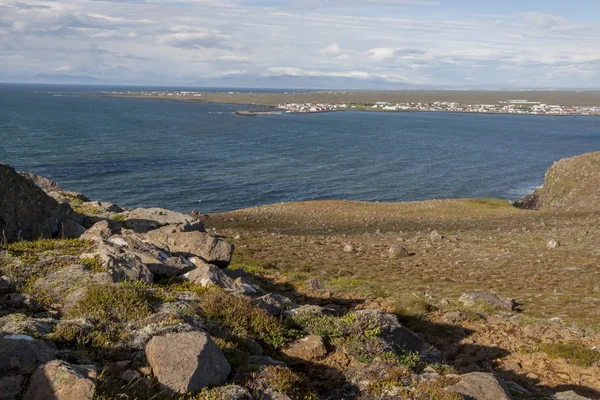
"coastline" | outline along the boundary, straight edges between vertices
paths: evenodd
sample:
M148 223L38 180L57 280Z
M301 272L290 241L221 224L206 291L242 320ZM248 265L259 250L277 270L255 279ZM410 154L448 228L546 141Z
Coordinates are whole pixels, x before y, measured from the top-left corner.
M443 110L413 109L391 110L380 108L373 108L373 104L356 104L350 103L351 107L330 109L314 111L291 111L281 108L281 104L269 103L269 104L245 102L246 93L239 93L240 97L234 97L225 99L215 98L197 98L169 96L150 96L139 93L125 94L100 93L95 95L102 97L116 98L139 99L193 103L218 104L226 104L253 107L266 107L271 109L266 111L249 109L235 111L237 115L249 116L283 114L315 114L333 112L351 111L377 113L407 113L411 112L426 113L447 113L470 114L507 115L552 116L564 117L568 116L577 117L600 117L600 113L593 114L572 112L573 113L544 113L522 112L488 111ZM273 93L273 96L279 96L280 94ZM336 106L345 103L331 104Z

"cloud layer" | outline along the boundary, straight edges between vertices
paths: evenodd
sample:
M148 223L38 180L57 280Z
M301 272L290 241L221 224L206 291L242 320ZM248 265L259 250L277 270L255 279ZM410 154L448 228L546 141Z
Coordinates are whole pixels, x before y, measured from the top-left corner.
M0 6L0 80L25 81L38 74L68 74L93 77L113 83L176 84L187 85L232 76L247 77L251 87L252 79L291 76L295 77L348 78L357 80L439 86L600 87L600 33L592 22L572 16L557 15L539 10L507 10L505 14L478 14L479 10L465 10L459 14L452 13L444 1L394 0L357 1L325 0L282 1L134 0L110 1L86 0L43 1L39 0L4 0Z

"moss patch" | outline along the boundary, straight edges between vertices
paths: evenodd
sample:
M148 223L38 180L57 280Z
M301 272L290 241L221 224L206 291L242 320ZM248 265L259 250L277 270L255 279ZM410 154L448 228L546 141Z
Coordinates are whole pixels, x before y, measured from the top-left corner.
M585 367L590 367L600 361L600 352L596 351L578 343L569 343L565 344L557 343L542 343L536 349L537 351L545 353L551 358L564 358L567 362Z

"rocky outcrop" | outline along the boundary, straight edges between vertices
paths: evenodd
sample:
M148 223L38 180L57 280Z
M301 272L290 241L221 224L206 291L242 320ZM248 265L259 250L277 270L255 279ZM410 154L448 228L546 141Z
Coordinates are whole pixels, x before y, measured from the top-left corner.
M461 376L461 382L446 388L447 391L461 394L468 399L477 400L511 400L512 398L508 389L502 380L502 379L493 374L480 372L473 372Z
M138 208L122 215L125 219L124 223L125 227L139 233L145 233L168 225L170 230L173 232L177 231L181 232L200 231L205 231L203 221L189 215L160 208Z
M23 335L8 335L0 339L0 376L25 375L32 373L37 367L41 363L51 360L54 356L56 349L48 343Z
M29 387L22 400L93 400L96 388L94 381L97 375L94 367L88 366L76 366L57 359L46 364L35 372L31 377Z
M30 240L40 238L49 238L59 234L62 228L62 224L72 211L68 205L59 203L47 194L31 180L21 175L8 165L0 163L0 238L10 241L21 239Z
M190 392L197 392L206 386L223 384L232 369L221 351L208 334L201 332L187 332L153 337L146 346L146 357L159 383L166 389L176 393L184 394Z
M51 192L62 191L61 187L55 182L45 177L29 172L19 172L20 175L27 179L31 181L44 191L47 193Z
M600 152L594 152L560 160L554 163L546 173L543 186L534 192L538 198L536 206L540 209L555 209L571 211L600 211L600 173Z
M147 241L162 249L173 254L189 257L194 256L200 257L204 262L222 267L226 267L230 263L234 248L232 245L220 239L203 232L198 231L184 232L173 232L170 227L149 231L146 236Z

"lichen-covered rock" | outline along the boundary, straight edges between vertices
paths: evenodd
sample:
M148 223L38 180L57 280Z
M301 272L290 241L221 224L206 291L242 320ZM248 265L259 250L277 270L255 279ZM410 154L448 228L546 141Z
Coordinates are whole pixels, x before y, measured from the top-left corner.
M269 314L276 316L280 316L287 311L290 311L297 308L299 306L288 298L282 295L275 293L271 293L260 297L253 300L253 303L258 307L262 309Z
M29 387L22 400L93 400L96 388L95 381L97 374L93 366L76 366L60 360L55 360L49 362L39 369L35 371L30 380Z
M49 238L59 233L61 228L61 224L72 211L69 205L59 203L47 194L35 183L29 179L22 176L7 164L0 163L0 232L9 242L20 239L30 240L40 238Z
M186 332L153 337L146 346L146 356L154 374L162 387L173 392L182 394L190 392L196 392L206 386L223 384L229 375L231 368L224 355L208 334L201 332Z
M481 305L486 305L495 308L510 311L514 310L516 306L516 301L511 298L498 296L498 295L490 292L478 291L473 291L462 294L458 300L466 306L469 307L475 307Z
M579 395L576 392L572 391L567 391L563 392L560 392L555 394L555 399L558 400L591 400L590 398Z
M476 372L472 372L461 376L460 382L446 388L447 391L461 394L469 399L476 400L510 400L512 399L509 391L502 379L497 376L490 373Z
M11 376L4 376L0 378L0 400L17 400L20 396L22 391L22 387L25 380L24 376L18 375L13 375Z
M109 224L105 219L96 223L90 228L83 233L80 238L83 240L91 240L97 243L101 243L101 242L110 238L113 233L111 228Z
M211 399L213 398L217 400L251 400L254 398L248 389L237 385L227 385L229 386L220 387L212 389L210 392Z
M164 228L148 232L146 235L148 241L156 246L174 254L186 256L197 256L207 263L216 265L220 267L225 267L230 263L234 248L231 244L200 231L182 232L171 232Z
M381 328L381 332L379 336L385 343L388 347L395 351L402 351L419 352L423 345L423 340L415 333L401 325L395 315L375 310L360 310L356 312L357 319L363 319L366 321L376 322Z
M33 318L27 317L21 314L11 314L4 317L0 318L0 331L6 334L25 335L35 337L42 337L52 332L57 323L57 319L47 318Z
M167 225L169 230L185 232L194 231L205 231L204 223L196 217L189 215L160 208L138 208L124 214L125 220L124 224L128 229L132 229L136 232L143 233L151 231Z
M37 367L41 363L51 360L54 356L56 350L54 346L46 342L40 341L24 335L7 335L0 339L0 376L11 375L24 375L31 374Z
M317 335L309 335L295 342L289 347L282 352L289 357L297 358L308 361L319 359L323 357L328 353L322 337Z
M212 285L218 286L226 291L243 294L252 294L257 292L251 285L244 284L242 281L234 280L227 276L221 269L214 265L205 263L200 260L192 258L192 260L197 267L184 275L186 279L195 284L204 287Z
M19 172L20 175L27 179L31 181L44 191L48 193L62 190L59 185L55 182L45 177L29 172Z
M114 255L104 254L100 254L100 259L101 261L109 271L114 282L129 281L140 281L148 283L153 283L153 274L145 264L135 254L126 252L121 254Z

